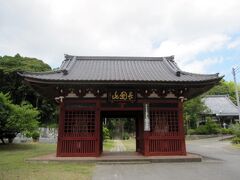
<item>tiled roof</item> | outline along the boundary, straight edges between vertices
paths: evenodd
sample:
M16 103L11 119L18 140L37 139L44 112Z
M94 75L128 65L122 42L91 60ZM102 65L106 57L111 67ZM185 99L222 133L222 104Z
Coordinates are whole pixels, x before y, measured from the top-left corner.
M205 105L209 108L210 111L211 112L206 114L216 114L218 116L238 116L238 109L236 105L230 100L228 95L209 95L211 96L207 96L202 99Z
M62 63L61 67L58 70L50 72L34 73L26 73L20 74L27 78L31 78L40 80L57 81L92 81L96 82L101 81L119 81L123 82L127 81L136 82L188 82L196 81L198 82L216 80L222 78L216 74L206 75L189 73L180 70L176 64L173 56L165 57L119 57L97 56L75 56L65 55L65 59Z

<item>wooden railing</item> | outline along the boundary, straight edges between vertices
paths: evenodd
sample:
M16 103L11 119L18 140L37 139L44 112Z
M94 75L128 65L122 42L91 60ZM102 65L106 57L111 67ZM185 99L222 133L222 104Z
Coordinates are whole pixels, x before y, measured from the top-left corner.
M165 140L159 139L150 139L149 142L149 153L163 153L161 154L166 153L179 153L177 152L181 153L181 140L175 139L169 139Z
M82 155L87 156L85 155L92 156L90 155L94 156L96 152L96 140L63 140L61 143L61 152L62 156L66 155L67 156L71 155L72 156L80 156Z

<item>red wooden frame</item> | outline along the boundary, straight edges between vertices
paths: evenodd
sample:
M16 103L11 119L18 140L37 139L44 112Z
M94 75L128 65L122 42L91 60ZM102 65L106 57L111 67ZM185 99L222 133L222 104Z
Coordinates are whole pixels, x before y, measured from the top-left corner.
M157 103L176 104L176 106L166 108L164 107L150 107L150 112L152 111L162 113L162 112L169 113L168 120L171 115L171 124L173 121L177 121L178 131L169 133L157 133L152 131L148 132L143 132L143 107L125 107L125 103L121 103L119 107L101 107L101 103L107 103L107 101L99 98L92 99L66 99L60 104L59 125L59 130L57 150L57 156L92 156L96 157L101 155L102 151L101 127L101 112L108 111L140 111L136 117L139 121L136 121L136 133L137 137L136 146L137 151L141 153L146 156L173 155L186 155L185 140L183 125L183 104L180 100L176 99L142 99L137 101L136 103L148 103L152 104ZM81 121L82 116L81 113L74 113L79 112L94 113L95 121L94 125L95 129L94 133L89 133L88 136L75 136L71 136L71 132L68 136L64 135L64 126L66 125L65 118L65 114L67 111L71 111L77 116L77 119ZM64 107L72 103L73 104L84 104L91 103L96 105L89 107L74 107L69 110ZM171 113L176 115L177 113L177 117L173 116L172 117Z

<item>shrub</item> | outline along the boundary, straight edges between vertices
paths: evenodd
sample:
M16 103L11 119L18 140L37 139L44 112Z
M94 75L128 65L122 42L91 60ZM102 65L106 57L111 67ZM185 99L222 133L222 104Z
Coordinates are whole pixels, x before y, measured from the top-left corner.
M199 127L195 129L195 132L193 132L189 131L192 133L201 135L216 134L220 133L220 129L221 129L219 125L213 121L212 120L212 119L208 117L205 125L200 125Z
M26 102L24 102L20 105L13 104L8 94L4 94L0 92L0 138L3 143L4 143L3 137L4 138L6 138L5 134L10 134L15 135L20 132L24 132L29 131L31 132L35 130L38 126L38 122L37 120L39 115L39 111L31 105ZM15 136L11 136L9 142L13 142L12 141Z
M240 137L234 137L231 142L234 144L240 144Z
M220 132L221 134L228 135L233 134L232 129L228 128L230 129L222 128L221 127Z
M104 126L103 127L103 140L111 139L110 138L110 133L108 128Z
M188 129L187 134L190 135L195 135L196 134L196 130L194 129Z
M201 135L203 135L210 134L208 128L207 129L206 125L200 125L199 127L195 129L195 133Z
M123 140L128 140L130 138L129 133L125 132L123 136Z
M230 128L233 134L234 136L235 134L235 136L240 138L240 124L238 123L230 125Z
M213 120L209 117L208 116L207 121L205 125L208 132L208 134L218 134L220 131L220 124L219 126L216 122L212 121Z
M35 142L39 140L40 134L38 131L34 131L31 136L32 136L33 141L35 141Z

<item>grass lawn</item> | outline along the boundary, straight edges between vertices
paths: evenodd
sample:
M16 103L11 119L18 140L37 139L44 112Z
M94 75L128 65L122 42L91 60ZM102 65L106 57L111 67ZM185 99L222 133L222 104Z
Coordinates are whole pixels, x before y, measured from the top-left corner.
M25 159L42 155L47 154L54 153L56 150L56 144L50 144L30 143L28 144L10 144L4 145L0 144L0 180L41 180L45 179L54 180L54 179L59 180L64 180L68 179L75 180L73 179L79 180L77 179L86 180L91 179L93 168L94 170L94 164L87 164L73 163L59 162L40 163L26 162Z
M133 139L123 140L122 141L122 142L126 148L126 151L136 151L136 142L135 138L131 138Z
M110 151L115 145L115 144L114 140L107 139L109 140L105 140L103 143L103 151Z

